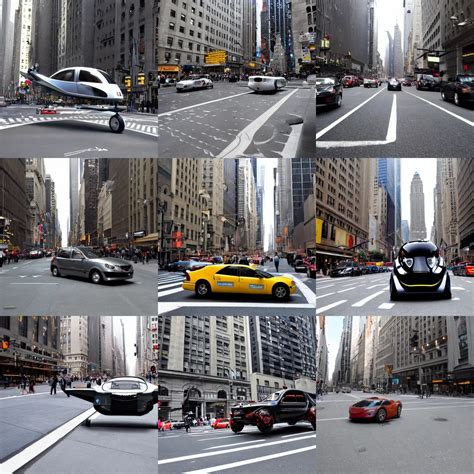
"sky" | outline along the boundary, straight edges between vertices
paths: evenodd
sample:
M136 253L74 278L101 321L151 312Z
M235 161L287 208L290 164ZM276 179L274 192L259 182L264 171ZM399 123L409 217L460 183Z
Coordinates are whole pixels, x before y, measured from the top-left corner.
M120 334L121 329L120 320L124 323L125 341L125 355L127 366L127 375L135 375L136 367L136 357L134 356L135 350L134 344L136 343L136 337L137 317L114 317L114 333Z
M433 158L411 159L401 159L401 200L402 214L401 219L410 221L410 186L414 173L418 172L423 183L423 188L425 200L425 221L427 232L427 238L430 239L431 228L433 224L434 216L433 189L436 184L436 172L437 160Z
M377 3L378 37L379 41L378 50L383 60L384 60L385 52L388 41L386 31L389 31L392 37L393 37L394 28L397 20L402 32L402 49L403 47L403 26L404 19L403 0L378 0Z
M274 222L274 213L273 190L273 168L277 167L278 161L277 159L263 158L257 160L257 174L261 166L264 165L265 169L265 180L264 187L263 210L264 238L264 250L268 250L269 240L269 233Z
M339 348L343 325L344 316L328 316L325 318L326 340L328 348L328 381L331 381L335 366L335 362L336 358Z

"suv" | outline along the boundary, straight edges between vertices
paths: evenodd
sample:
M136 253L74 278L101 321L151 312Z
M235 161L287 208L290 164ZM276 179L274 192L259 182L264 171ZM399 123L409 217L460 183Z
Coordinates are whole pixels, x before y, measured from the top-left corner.
M354 262L348 261L350 262L344 262L340 263L337 267L330 271L330 277L351 276L360 276L362 273L360 266L358 262Z
M86 278L97 284L106 281L124 280L133 278L134 269L132 265L120 259L111 257L102 257L93 252L89 247L67 247L60 249L51 261L50 269L53 276L58 277L62 275Z
M419 90L425 89L428 90L441 90L441 82L439 77L435 77L429 74L418 74L416 82L416 89Z

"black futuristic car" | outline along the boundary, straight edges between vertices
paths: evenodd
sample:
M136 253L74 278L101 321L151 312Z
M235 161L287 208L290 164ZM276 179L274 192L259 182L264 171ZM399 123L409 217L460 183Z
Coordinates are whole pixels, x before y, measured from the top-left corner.
M424 240L405 242L400 248L398 257L394 261L394 265L390 280L390 296L391 300L396 300L403 296L421 296L436 295L442 298L451 299L451 289L450 280L444 259L440 255L439 249L434 243Z
M301 390L293 389L286 389L273 393L260 402L252 402L245 404L240 404L232 407L230 417L230 427L234 433L238 433L243 430L245 425L250 425L257 426L260 432L265 433L269 432L275 423L280 423L285 422L292 426L300 421L306 421L310 422L314 430L316 429L316 402L309 394Z
M66 389L66 393L89 402L93 404L95 410L103 415L122 416L142 416L150 412L158 401L158 387L145 381L142 377L127 377L114 378L92 388L82 388Z

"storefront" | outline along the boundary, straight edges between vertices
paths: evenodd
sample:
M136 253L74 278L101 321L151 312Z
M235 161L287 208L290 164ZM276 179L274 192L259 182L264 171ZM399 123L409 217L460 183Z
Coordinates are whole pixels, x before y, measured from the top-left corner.
M157 69L159 78L163 80L168 77L175 78L179 75L180 71L180 66L177 65L173 65L166 64L162 65L158 65Z

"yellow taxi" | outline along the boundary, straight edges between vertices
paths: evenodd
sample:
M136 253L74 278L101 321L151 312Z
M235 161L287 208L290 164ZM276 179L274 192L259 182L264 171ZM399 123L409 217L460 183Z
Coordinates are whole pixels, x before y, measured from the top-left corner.
M213 293L271 295L277 300L283 300L288 299L290 295L296 293L296 283L291 277L283 276L275 276L269 273L255 268L251 265L225 264L211 265L198 269L186 272L186 276L181 287L185 290L194 291L198 297L206 297Z

